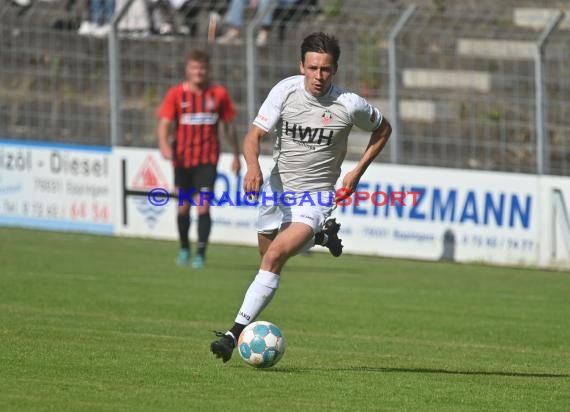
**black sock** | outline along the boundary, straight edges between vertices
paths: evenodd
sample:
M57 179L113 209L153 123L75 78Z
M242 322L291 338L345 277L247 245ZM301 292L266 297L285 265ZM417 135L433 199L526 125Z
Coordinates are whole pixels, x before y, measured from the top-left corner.
M182 249L189 249L189 238L190 218L189 214L180 215L180 213L177 217L177 224L179 233L180 245Z
M243 330L246 326L247 325L237 324L239 323L234 323L234 326L229 330L234 336L236 340L237 341Z
M209 213L205 213L198 216L198 247L197 254L204 256L205 254L211 229L211 218Z

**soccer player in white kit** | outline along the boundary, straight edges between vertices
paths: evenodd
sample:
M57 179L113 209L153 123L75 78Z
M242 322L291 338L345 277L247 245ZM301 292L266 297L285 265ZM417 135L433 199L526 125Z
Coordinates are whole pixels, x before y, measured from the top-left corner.
M261 262L259 271L247 291L232 328L225 333L217 332L218 340L211 343L211 351L225 362L230 359L240 334L247 325L255 320L272 298L279 285L281 272L287 260L301 250L315 237L315 243L327 246L336 257L343 249L336 235L339 225L332 219L327 219L334 208L334 185L341 174L341 166L346 154L348 137L353 125L371 132L370 140L357 165L343 177L343 186L352 194L367 168L384 147L391 133L391 126L379 111L360 96L336 86L331 82L338 69L340 50L337 39L324 33L313 33L305 38L301 46L300 75L281 80L269 93L244 140L243 151L247 167L243 185L244 192L259 192L258 240ZM277 135L274 154L275 164L268 179L264 182L258 159L260 152L260 140L274 129Z

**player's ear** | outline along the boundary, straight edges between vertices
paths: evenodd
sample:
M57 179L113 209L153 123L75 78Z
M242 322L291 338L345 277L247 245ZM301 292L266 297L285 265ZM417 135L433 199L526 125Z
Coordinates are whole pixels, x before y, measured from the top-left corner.
M299 63L299 67L300 73L304 75L305 73L304 65L302 59Z
M337 64L333 66L333 69L332 74L335 75L337 74L338 66L338 64Z

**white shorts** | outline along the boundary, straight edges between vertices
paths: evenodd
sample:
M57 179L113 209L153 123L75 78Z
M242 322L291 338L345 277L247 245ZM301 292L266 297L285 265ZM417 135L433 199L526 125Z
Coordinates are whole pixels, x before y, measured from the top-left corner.
M336 203L334 201L333 192L312 192L304 194L303 197L294 198L287 196L287 193L276 193L271 188L269 178L266 178L260 190L261 194L258 199L258 210L257 229L258 233L271 233L279 229L283 224L293 222L299 222L310 226L315 234L320 232L325 221L329 217L336 207Z

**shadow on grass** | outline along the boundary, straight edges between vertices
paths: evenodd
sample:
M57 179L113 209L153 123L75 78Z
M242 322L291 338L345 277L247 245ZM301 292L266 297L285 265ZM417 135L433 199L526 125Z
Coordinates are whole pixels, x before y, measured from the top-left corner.
M356 367L336 368L333 367L329 368L294 368L288 367L272 369L266 369L265 372L284 373L328 372L364 372L387 373L405 373L428 374L466 375L469 376L494 376L517 377L540 378L570 378L569 374L538 373L526 372L489 371L469 371L422 368L396 368L380 367L354 366Z

